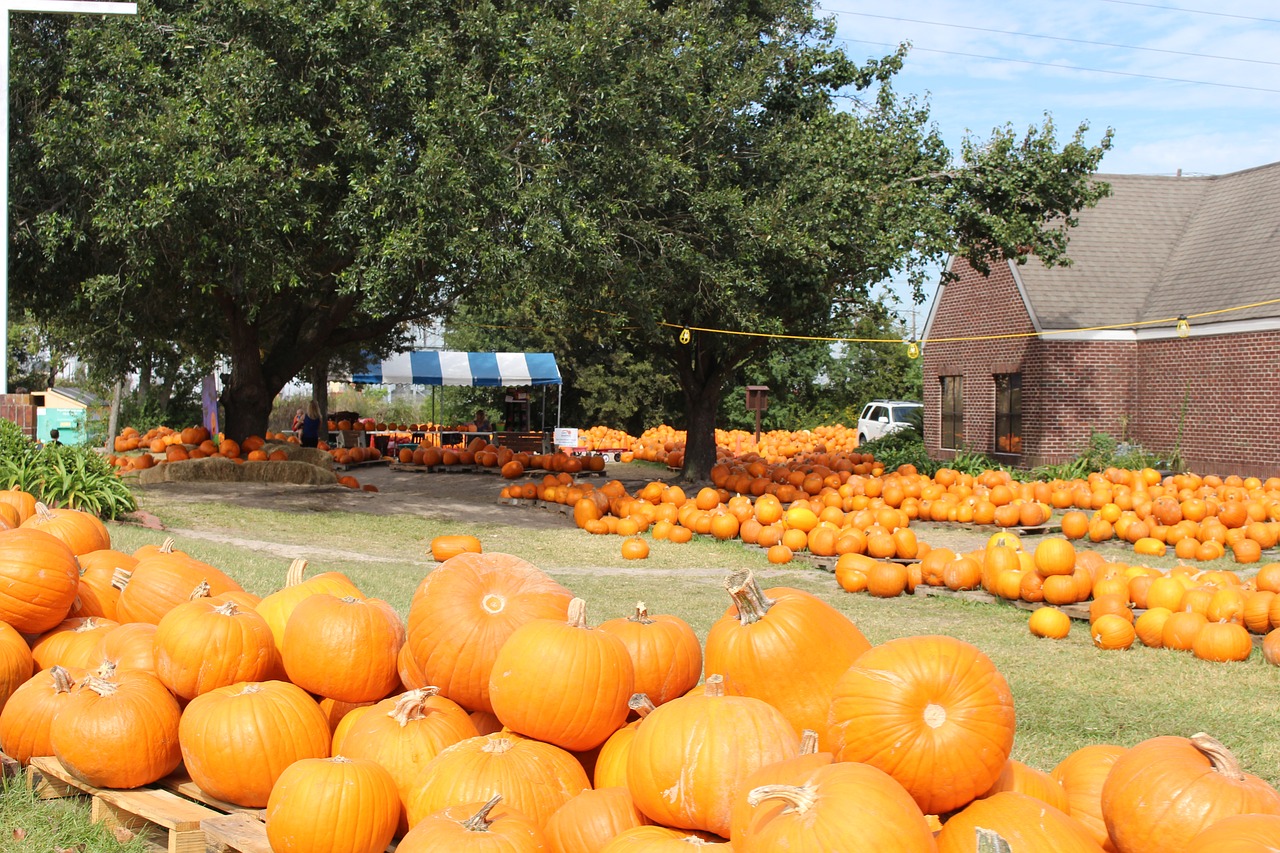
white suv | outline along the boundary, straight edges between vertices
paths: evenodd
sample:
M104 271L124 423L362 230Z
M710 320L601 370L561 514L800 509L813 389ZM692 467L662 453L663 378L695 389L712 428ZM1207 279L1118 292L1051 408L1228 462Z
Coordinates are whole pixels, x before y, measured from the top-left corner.
M923 407L921 403L909 401L876 400L869 403L864 407L857 424L859 445L878 439L894 431L910 427L920 416Z

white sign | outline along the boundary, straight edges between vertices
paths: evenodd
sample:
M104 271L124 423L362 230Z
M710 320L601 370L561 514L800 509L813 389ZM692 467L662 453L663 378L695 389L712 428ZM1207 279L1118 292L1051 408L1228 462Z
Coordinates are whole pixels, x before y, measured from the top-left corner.
M578 447L578 428L556 428L554 431L553 442L558 447Z

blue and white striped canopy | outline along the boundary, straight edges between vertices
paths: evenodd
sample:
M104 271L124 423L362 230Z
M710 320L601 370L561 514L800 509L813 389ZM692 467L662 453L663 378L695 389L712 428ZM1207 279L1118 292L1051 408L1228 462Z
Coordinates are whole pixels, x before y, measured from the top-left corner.
M562 381L553 353L511 353L432 351L415 351L396 355L380 362L375 362L352 376L352 382L374 384L414 384L460 386L485 386L504 387L534 385L559 385Z

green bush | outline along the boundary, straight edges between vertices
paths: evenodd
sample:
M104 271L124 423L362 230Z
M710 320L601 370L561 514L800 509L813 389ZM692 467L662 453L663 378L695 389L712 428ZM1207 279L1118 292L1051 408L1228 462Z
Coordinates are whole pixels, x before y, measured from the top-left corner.
M46 505L82 510L110 519L136 509L136 501L129 487L100 454L89 448L64 445L50 445L40 448L11 421L0 418L0 487L25 491Z

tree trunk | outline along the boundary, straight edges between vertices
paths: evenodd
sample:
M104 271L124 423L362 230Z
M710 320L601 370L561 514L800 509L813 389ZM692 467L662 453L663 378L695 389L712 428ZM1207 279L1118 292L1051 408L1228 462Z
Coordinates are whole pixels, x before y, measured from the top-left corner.
M115 383L109 415L105 449L108 454L115 453L114 441L119 425L119 419L123 380L119 378Z
M688 418L684 463L681 480L700 482L709 479L711 469L716 461L716 444L715 439L716 417L723 390L719 381L711 383L715 386L698 389L685 389L686 407Z
M321 422L325 423L328 413L328 390L329 362L327 358L321 357L312 362L310 369L310 380L312 387L312 395L319 408Z

